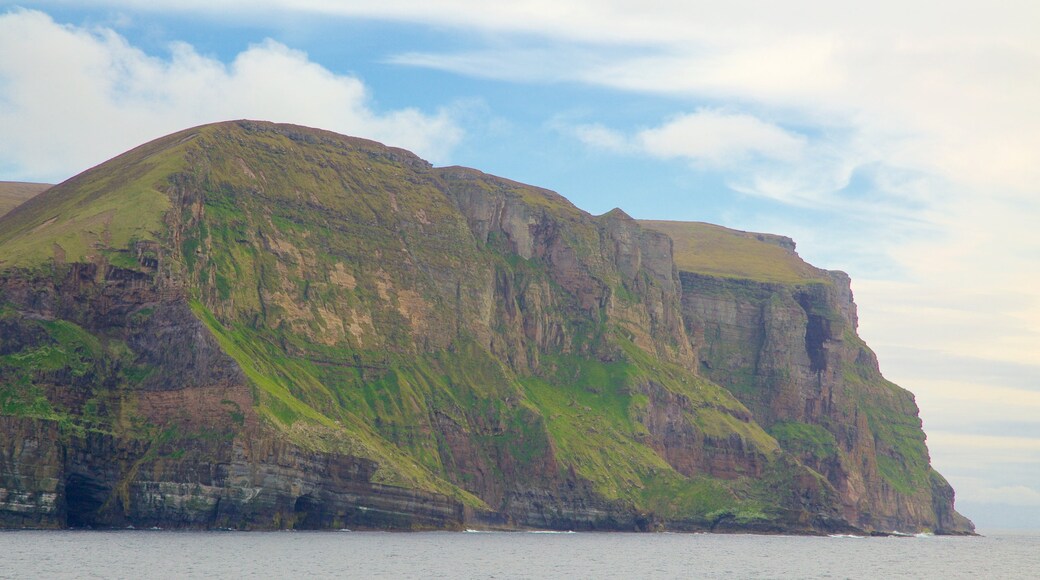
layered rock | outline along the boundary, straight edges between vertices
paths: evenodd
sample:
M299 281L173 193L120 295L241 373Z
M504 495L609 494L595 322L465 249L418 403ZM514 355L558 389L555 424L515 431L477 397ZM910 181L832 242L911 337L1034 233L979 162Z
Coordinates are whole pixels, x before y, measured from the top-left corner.
M750 409L758 422L800 461L826 477L836 491L848 521L865 529L896 530L912 527L957 533L971 530L971 524L952 509L952 488L931 467L913 395L881 377L875 355L856 334L857 312L847 274L815 269L801 262L790 239L734 232L721 233L746 243L780 247L788 261L783 269L734 272L712 271L708 263L720 264L723 253L736 253L732 247L722 250L709 248L717 226L648 222L647 226L662 228L687 244L704 248L695 258L693 253L679 263L684 317L703 375L726 387Z
M673 256L674 233L644 227L619 210L592 217L554 193L461 168L436 169L406 151L312 129L236 121L197 128L154 141L49 190L0 219L0 521L5 526L123 526L271 528L525 526L576 529L709 529L819 532L852 529L963 531L948 487L929 467L912 399L871 372L872 355L854 338L855 314L846 282L767 283L684 270L683 254Z

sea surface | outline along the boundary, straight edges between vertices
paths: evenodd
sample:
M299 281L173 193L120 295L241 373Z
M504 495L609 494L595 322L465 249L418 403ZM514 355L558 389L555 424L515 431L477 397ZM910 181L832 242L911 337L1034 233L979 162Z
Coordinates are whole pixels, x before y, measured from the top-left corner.
M767 535L491 532L378 533L374 532L191 532L129 530L123 531L0 531L0 578L525 578L922 578L1040 578L1040 533L996 533L981 537L888 537L880 538L771 536Z

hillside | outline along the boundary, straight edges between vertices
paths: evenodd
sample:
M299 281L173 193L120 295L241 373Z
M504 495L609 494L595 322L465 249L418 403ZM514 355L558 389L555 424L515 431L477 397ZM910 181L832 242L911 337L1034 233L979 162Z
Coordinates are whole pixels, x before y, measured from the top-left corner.
M816 532L839 530L970 532L970 524L953 511L952 490L930 467L912 396L883 380L857 336L847 278L807 266L776 236L754 236L702 224L683 232L659 221L644 227L619 210L592 217L553 192L458 167L435 168L407 151L314 129L241 120L195 128L151 142L54 187L0 219L0 519L3 526L125 526L272 528L454 528L464 526L606 529L742 530Z
M0 181L0 216L4 215L28 199L50 187L50 184L18 182L8 182Z

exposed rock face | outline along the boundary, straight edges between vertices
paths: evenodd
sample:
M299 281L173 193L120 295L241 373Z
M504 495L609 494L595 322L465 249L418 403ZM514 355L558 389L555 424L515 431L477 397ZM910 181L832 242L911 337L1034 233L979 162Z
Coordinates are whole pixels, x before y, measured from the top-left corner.
M126 421L129 428L84 429L44 418L0 417L0 522L9 527L65 527L182 526L250 528L415 527L435 528L458 527L463 521L463 505L444 496L373 483L376 464L363 458L305 450L259 427L247 378L181 298L168 296L150 275L148 284L127 286L126 277L110 269L100 282L93 265L67 267L58 278L0 278L5 296L22 309L4 320L0 352L23 353L37 347L69 347L71 351L82 345L56 344L43 326L59 321L128 346L135 356L130 366L152 370L130 385L131 392L108 392L126 378L129 359L111 359L110 352L92 359L81 373L73 363L51 374L36 368L33 383L46 389L50 404L97 423ZM3 375L7 388L17 388L17 376Z
M826 477L842 502L844 516L857 527L881 530L904 529L908 524L953 533L969 531L972 525L952 510L952 488L930 466L913 395L882 378L875 355L856 335L857 315L847 274L818 270L815 277L799 283L761 282L744 278L729 278L681 271L683 312L688 330L695 346L702 374L732 391L752 412L758 422L803 463ZM788 241L782 246L793 253L794 245Z
M29 418L0 416L0 512L0 521L7 527L29 527L48 528L59 527L64 524L61 507L65 499L63 469L63 451L59 443L59 432L56 424Z
M239 121L196 128L143 146L47 191L0 220L0 526L124 526L270 528L455 528L467 525L585 529L710 529L814 532L851 529L968 531L952 507L952 490L930 469L912 396L880 379L873 356L855 337L855 309L846 279L774 284L699 274L672 253L675 234L644 227L619 210L591 217L554 193L461 168L436 169L407 151L300 127ZM794 253L777 235L739 240Z

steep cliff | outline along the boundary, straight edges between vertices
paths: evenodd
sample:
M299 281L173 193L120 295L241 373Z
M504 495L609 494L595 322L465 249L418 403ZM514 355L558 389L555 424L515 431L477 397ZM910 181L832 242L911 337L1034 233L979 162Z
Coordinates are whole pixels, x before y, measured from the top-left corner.
M798 461L825 476L837 492L844 516L854 525L868 529L893 530L913 526L956 532L970 530L972 524L953 510L951 487L931 466L913 394L882 378L875 355L856 334L857 315L847 274L816 269L800 259L790 238L729 230L708 224L646 221L643 225L669 234L676 243L676 261L682 285L683 315L702 375L727 388L751 410L756 420Z
M777 347L774 369L798 375L792 384L733 383L750 372L739 355L714 357L704 332L710 322L712 278L677 269L669 235L642 226L619 210L594 218L552 192L455 167L438 169L405 151L313 129L244 121L198 127L149 143L48 190L0 218L0 523L6 526L175 526L265 528L525 526L588 529L725 529L819 531L838 529L968 530L952 510L952 491L929 468L913 401L866 373L838 407L793 413L794 396L772 396L772 388L802 393L802 353L814 377L843 372L834 341L855 324L805 322L816 334ZM802 427L850 431L835 460L813 455L791 441ZM720 352L744 340L743 319L727 328ZM798 334L797 319L777 326L777 341ZM828 308L826 291L804 308ZM802 308L797 283L790 297Z

